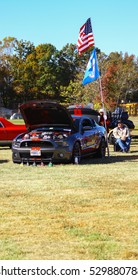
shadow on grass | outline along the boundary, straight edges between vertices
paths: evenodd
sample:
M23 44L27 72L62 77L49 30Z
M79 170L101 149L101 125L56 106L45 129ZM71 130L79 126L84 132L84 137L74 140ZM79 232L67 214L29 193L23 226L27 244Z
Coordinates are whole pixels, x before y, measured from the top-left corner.
M92 157L84 159L82 159L81 164L81 165L92 164L109 164L113 163L122 162L130 161L132 162L138 160L138 155L134 155L131 153L135 153L138 152L138 151L133 151L133 152L125 154L120 153L120 154L118 153L114 155L107 156L104 158L96 158Z
M0 150L9 150L12 149L8 146L2 146L1 145Z
M4 160L0 159L0 164L7 163L9 162L9 160L3 159ZM3 150L10 150L10 147L0 147L0 151Z
M128 153L124 153L124 154L120 152L113 152L111 147L111 150L109 152L109 157L107 154L105 158L97 158L93 156L82 159L80 165L95 164L109 164L113 163L122 162L130 161L132 162L138 160L138 150L132 150L132 151ZM0 158L0 164L7 163L10 161L5 159L3 160L1 160ZM10 147L0 147L0 150L11 150ZM137 146L138 142L136 143L132 143L133 148L137 148ZM59 165L57 164L59 163L55 164L53 165Z
M8 160L0 160L0 164L7 163L10 161Z

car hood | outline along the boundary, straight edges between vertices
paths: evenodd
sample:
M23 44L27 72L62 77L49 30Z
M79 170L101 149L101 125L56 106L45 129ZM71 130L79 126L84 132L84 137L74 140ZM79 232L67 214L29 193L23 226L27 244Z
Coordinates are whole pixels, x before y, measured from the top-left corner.
M63 106L56 102L48 101L44 100L38 101L32 101L25 103L20 106L20 110L26 125L27 129L30 130L35 129L39 127L50 126L61 126L67 128L74 128L73 123L71 116L64 106Z

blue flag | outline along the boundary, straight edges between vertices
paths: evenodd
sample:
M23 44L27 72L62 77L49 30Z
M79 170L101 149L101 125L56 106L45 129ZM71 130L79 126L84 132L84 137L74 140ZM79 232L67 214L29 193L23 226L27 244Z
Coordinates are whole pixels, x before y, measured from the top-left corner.
M100 75L98 67L98 65L96 53L96 49L95 48L92 52L92 53L88 62L84 77L82 83L84 85L89 83L92 82L97 79Z

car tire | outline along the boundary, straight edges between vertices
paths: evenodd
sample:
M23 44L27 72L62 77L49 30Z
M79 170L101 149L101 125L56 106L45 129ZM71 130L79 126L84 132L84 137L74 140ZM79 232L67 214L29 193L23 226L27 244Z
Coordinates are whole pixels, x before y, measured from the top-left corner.
M114 131L111 131L108 137L108 140L109 144L113 145L115 141L114 139L113 132Z
M72 160L73 164L79 164L81 161L81 148L79 142L77 142L74 144L72 156Z
M102 138L101 141L100 145L97 151L96 156L99 158L104 158L106 153L106 143L104 138Z

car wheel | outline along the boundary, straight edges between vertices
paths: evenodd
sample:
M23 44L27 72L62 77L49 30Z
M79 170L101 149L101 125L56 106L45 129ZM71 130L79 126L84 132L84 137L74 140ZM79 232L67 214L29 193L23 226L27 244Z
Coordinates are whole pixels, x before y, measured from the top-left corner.
M106 151L106 145L105 138L104 140L102 137L101 142L96 154L97 157L101 158L105 157Z
M112 145L114 144L114 140L113 131L111 131L109 135L108 140L109 144L113 144Z
M72 162L75 164L79 164L81 160L81 148L79 142L76 142L74 145L73 149L72 158Z

